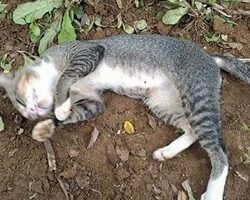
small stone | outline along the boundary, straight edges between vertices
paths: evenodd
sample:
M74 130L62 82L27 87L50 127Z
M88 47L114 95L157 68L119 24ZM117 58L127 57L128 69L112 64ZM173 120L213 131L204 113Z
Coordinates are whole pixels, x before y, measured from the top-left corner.
M17 131L17 135L22 135L20 134L24 133L24 129L22 128L21 128Z
M91 178L87 177L83 177L83 178L79 176L77 176L76 175L75 180L79 188L82 189L86 188L89 184L90 183L89 179Z
M153 184L152 186L154 193L159 194L161 193L161 189L160 189Z
M118 178L122 180L129 178L131 174L123 168L122 168L118 170L117 173Z
M20 149L17 148L15 148L11 150L8 155L10 157L14 156L14 154Z
M71 149L70 148L69 154L71 158L73 157L77 157L79 155L79 151L78 151Z

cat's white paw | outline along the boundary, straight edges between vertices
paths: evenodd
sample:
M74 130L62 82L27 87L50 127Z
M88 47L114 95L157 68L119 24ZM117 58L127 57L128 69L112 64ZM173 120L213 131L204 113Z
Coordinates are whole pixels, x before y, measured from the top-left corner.
M163 161L165 160L170 159L176 155L176 154L173 150L173 149L167 147L163 147L163 148L158 149L153 152L153 158L154 160Z
M71 102L69 98L68 97L67 101L66 101L60 106L55 109L55 115L58 120L63 121L70 115L71 111Z
M55 127L54 122L50 119L46 120L45 120L36 124L32 131L32 138L38 141L43 142L47 140L49 138L54 134Z
M207 193L203 193L201 196L201 200L205 200L205 194Z

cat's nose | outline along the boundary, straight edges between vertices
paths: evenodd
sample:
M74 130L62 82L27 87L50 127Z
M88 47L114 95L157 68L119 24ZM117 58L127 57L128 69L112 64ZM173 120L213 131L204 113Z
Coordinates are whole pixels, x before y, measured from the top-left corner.
M34 113L37 113L39 111L39 107L35 105L36 106L30 107L30 111Z

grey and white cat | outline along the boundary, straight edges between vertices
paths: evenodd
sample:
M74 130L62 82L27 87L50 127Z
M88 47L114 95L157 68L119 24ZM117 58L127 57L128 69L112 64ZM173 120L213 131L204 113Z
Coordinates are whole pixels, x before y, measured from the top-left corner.
M102 97L102 91L109 90L134 98L141 99L152 111L158 117L167 123L182 129L185 133L170 144L153 152L153 159L162 161L172 158L198 140L201 145L206 151L211 159L212 169L206 192L201 197L205 200L222 200L228 169L228 159L221 133L221 126L219 108L219 95L221 83L220 68L236 76L250 85L250 70L247 65L235 59L216 55L210 55L190 42L173 38L156 35L121 35L100 40L84 41L76 41L62 45L58 45L48 49L42 57L36 63L22 71L5 75L0 73L0 85L5 88L15 107L26 117L32 119L48 118L50 112L54 113L58 122L64 124L87 120L103 112L104 108ZM42 141L54 134L54 120L48 119L37 124L33 131L33 138Z

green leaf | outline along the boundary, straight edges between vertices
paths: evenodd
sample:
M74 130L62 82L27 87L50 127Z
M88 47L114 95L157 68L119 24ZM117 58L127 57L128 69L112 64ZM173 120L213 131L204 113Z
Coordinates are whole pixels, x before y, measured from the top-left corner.
M205 36L206 42L219 42L221 38L220 34L217 34L215 33L211 35L207 35Z
M94 22L96 26L101 27L102 27L101 20L102 22L102 20L101 16L96 16L95 21L96 22Z
M123 29L127 34L131 34L134 33L134 28L127 24L124 24L123 22Z
M86 35L87 34L90 32L93 27L95 21L95 17L90 17L89 19L89 16L85 13L81 21L83 22L82 24L83 28L84 26L83 31Z
M35 23L33 23L35 22L31 23L29 27L30 31L35 35L33 36L39 37L41 35L41 31L39 26Z
M167 25L174 25L178 23L182 16L183 16L188 13L188 9L190 8L186 7L179 7L179 8L171 10L168 10L164 15L162 19L163 23Z
M64 16L63 15L63 20L61 30L58 36L58 40L59 44L71 41L76 40L76 35L75 30L72 24L72 21L69 15L69 10L66 10Z
M194 2L196 7L198 11L201 11L203 6L203 4L201 2L197 1Z
M185 0L168 0L168 2L174 5L180 7L178 6L185 7L190 7L190 4Z
M11 59L8 59L9 54L8 53L6 54L1 58L0 59L0 66L4 71L4 73L7 73L11 70L12 66L12 62L15 60L8 61Z
M61 26L62 16L60 16L56 18L54 22L52 22L51 26L45 31L44 35L41 39L39 44L38 51L39 55L41 55L50 45L53 41L56 36L59 32L61 28Z
M58 8L62 5L63 1L64 0L38 0L34 2L28 2L20 5L14 10L13 15L13 19L16 24L20 24L23 25L29 23L31 23L37 19L44 17L42 16L48 12L51 12L54 8Z
M0 131L1 133L4 129L4 123L1 116L0 117Z
M140 21L136 21L134 22L134 26L137 30L141 31L144 30L147 26L147 22L144 20L138 20Z
M73 8L74 13L78 19L81 19L83 16L84 15L83 6L79 5Z
M4 12L5 8L6 10L7 4L2 4L0 1L0 13Z
M242 129L246 131L250 131L250 126L246 125L248 124L242 123Z

